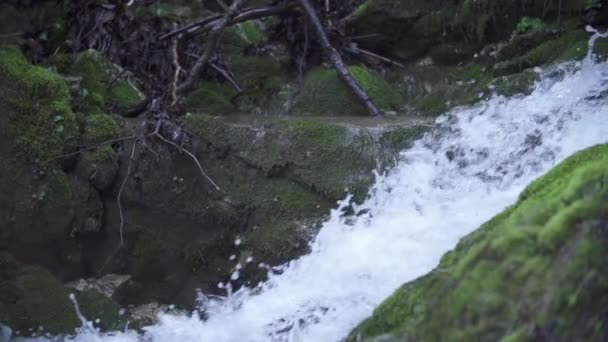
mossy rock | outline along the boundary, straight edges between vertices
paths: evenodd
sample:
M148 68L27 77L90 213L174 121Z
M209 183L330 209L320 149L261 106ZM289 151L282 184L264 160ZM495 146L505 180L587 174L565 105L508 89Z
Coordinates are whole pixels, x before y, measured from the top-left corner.
M355 193L360 200L364 197L373 179L371 171L376 166L374 142L369 134L341 126L312 119L297 119L277 120L254 129L229 125L217 119L203 115L193 115L187 120L187 125L201 136L205 136L216 146L232 149L238 151L239 156L270 175L279 173L294 181L304 184L315 192L332 200L341 199L348 192Z
M352 24L358 35L375 34L374 38L361 40L362 47L385 54L404 61L414 60L424 54L433 43L441 39L447 20L453 16L453 12L438 10L441 6L441 0L414 0L410 1L388 0L368 0L359 5L354 13Z
M83 291L76 291L74 294L80 309L82 315L88 320L93 322L95 327L103 331L114 331L124 329L126 326L126 322L120 314L120 306L113 301L97 291L92 289L88 289Z
M43 161L53 158L61 153L67 141L76 138L78 134L75 117L70 108L70 95L66 84L60 76L48 70L30 65L16 48L2 47L0 51L0 86L3 90L0 95L0 109L4 113L0 119L0 131L3 137L7 138L15 154L23 160L30 161Z
M117 123L112 117L111 115L105 114L91 114L85 118L85 130L82 139L85 144L90 145L102 143L118 137L120 133L120 128Z
M413 109L416 114L420 114L426 116L435 116L443 113L456 106L471 105L479 101L485 97L489 91L488 86L493 78L492 73L483 66L476 64L469 64L465 66L446 70L443 78L427 85L424 90L408 94L408 103Z
M265 55L257 56L246 56L239 54L232 54L229 56L231 70L236 76L240 85L243 89L245 94L242 95L237 103L242 112L250 112L266 106L271 100L274 95L279 92L282 85L286 83L288 79L285 67L270 56Z
M7 325L13 330L14 336L30 336L50 333L54 335L74 333L82 324L78 317L74 306L70 299L70 292L52 275L44 269L38 266L21 265L10 255L6 253L0 253L0 305L3 309L0 313L0 322ZM94 290L75 293L81 311L86 318L91 320L100 319L99 327L103 330L111 330L120 328L119 324L118 305Z
M87 180L99 191L105 191L111 186L118 173L118 156L111 146L106 145L99 147L92 151L83 151L76 165L76 173L79 178Z
M522 193L516 203L463 239L454 250L445 255L436 269L427 275L404 285L376 309L371 317L359 325L351 334L349 341L388 334L403 340L451 340L534 341L541 336L566 340L603 341L608 333L608 326L605 321L608 298L604 295L608 290L608 271L606 260L608 235L605 228L608 222L608 145L598 145L575 154L529 185Z
M590 36L582 30L565 31L557 38L543 43L529 51L525 54L496 64L494 68L495 75L500 76L519 72L527 68L544 65L554 62L559 62L571 60L581 60L587 55L587 43Z
M340 78L335 70L316 67L306 74L302 88L293 109L293 114L320 115L370 115L365 108ZM382 111L396 111L403 105L403 99L397 91L377 73L360 66L350 66L349 70L355 79L368 94Z
M508 97L516 95L528 95L533 91L533 86L540 78L536 72L530 70L526 70L516 74L496 78L489 87L497 94Z
M80 98L79 109L86 113L116 112L123 113L127 112L140 104L145 98L144 94L138 89L135 80L121 68L108 60L95 50L86 50L77 55L71 64L66 62L65 59L70 57L63 56L55 59L59 62L59 71L68 75L81 77L82 81L80 85Z
M186 97L185 103L187 111L195 113L204 113L214 115L224 115L237 113L238 108L230 101L238 93L226 83L207 82L200 82L196 89Z

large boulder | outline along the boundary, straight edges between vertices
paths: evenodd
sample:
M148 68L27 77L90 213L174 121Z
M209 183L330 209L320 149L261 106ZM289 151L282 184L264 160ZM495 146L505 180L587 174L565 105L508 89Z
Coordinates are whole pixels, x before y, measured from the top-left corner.
M525 341L549 340L564 341L584 340L589 341L603 341L608 334L606 322L608 299L604 294L608 291L608 269L606 261L608 234L608 167L608 145L597 145L574 155L528 186L515 204L483 225L475 232L463 239L454 250L445 255L436 269L429 274L404 285L374 311L373 315L352 332L349 341L377 341L381 340L410 341L460 340ZM374 338L382 335L387 339Z
M81 228L75 225L77 215L86 212L80 200L89 197L81 192L87 190L75 185L76 180L67 174L54 159L63 153L66 147L75 143L79 134L75 115L70 108L70 96L67 86L60 76L43 68L30 65L16 48L0 48L0 112L0 157L2 161L0 168L0 248L10 250L21 260L42 265L56 271L61 275L73 274L79 270L79 251L73 235ZM99 218L98 212L94 217Z
M49 333L54 335L74 333L76 329L82 326L74 304L70 298L70 292L74 295L75 300L84 316L91 321L98 321L94 324L103 329L113 330L123 328L126 322L121 322L118 305L95 290L76 291L67 289L49 272L38 266L22 265L6 253L0 253L0 323L7 325L12 329L14 336L30 336L43 335Z

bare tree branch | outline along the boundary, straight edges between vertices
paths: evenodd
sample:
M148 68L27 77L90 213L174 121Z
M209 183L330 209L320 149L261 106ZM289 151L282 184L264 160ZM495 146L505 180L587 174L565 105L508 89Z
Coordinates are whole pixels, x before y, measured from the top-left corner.
M254 8L246 9L234 16L226 25L229 26L250 20L262 18L277 15L294 7L294 4L286 4L277 6L258 8ZM159 40L167 39L183 33L188 33L196 31L200 29L199 34L209 31L214 26L214 22L222 19L223 15L218 14L200 19L181 28L172 31L159 37Z
M345 48L345 51L357 56L363 54L379 60L388 64L390 64L404 69L404 65L400 63L370 51L359 48L353 43L350 48Z
M182 94L189 91L193 88L198 76L208 62L215 50L219 39L229 21L236 15L239 8L244 0L234 0L228 11L224 15L221 20L216 21L210 31L208 37L203 55L196 62L185 81L177 88L177 93Z
M370 114L374 116L380 116L384 114L376 105L373 100L365 91L354 78L346 66L337 50L332 46L318 17L313 7L308 0L298 0L298 2L304 10L308 18L313 25L321 45L324 51L328 56L334 67L342 79L360 101L367 109Z

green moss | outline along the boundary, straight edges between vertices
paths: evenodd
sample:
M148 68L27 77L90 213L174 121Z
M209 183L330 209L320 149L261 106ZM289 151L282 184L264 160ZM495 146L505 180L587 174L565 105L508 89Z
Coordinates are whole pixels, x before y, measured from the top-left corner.
M236 151L244 160L271 175L279 174L307 187L317 193L333 201L343 198L346 192L356 193L358 199L363 199L373 179L371 171L376 165L373 153L374 145L368 134L361 134L357 131L352 131L344 127L315 120L298 119L278 120L257 129L252 129L230 126L208 116L194 115L186 122L192 130L214 142L218 148L224 148Z
M67 334L72 333L82 325L76 314L76 310L69 297L70 293L58 280L45 270L37 266L25 266L20 264L8 254L4 253L0 255L0 307L4 309L0 311L0 322L7 324L15 331L20 331L19 336L29 336L33 334ZM87 290L83 292L76 292L76 298L81 312L87 319L94 320L99 318L101 322L98 326L103 330L115 330L124 328L124 324L120 321L118 305L94 290Z
M104 114L94 114L86 117L86 125L83 139L86 144L92 144L104 142L116 138L120 132L120 128L114 119L110 115Z
M237 93L228 85L223 83L209 82L201 82L196 90L187 96L186 101L186 109L191 112L200 113L205 113L215 115L220 115L233 114L238 110L230 100Z
M493 78L492 74L482 66L477 64L469 64L464 67L460 67L447 72L445 80L434 85L430 93L425 96L416 96L410 100L416 112L433 116L443 113L456 106L465 105L470 105L476 103L488 93L488 86L491 82Z
M18 50L4 47L0 49L0 87L4 90L0 95L0 108L4 113L0 119L0 131L12 141L14 150L21 158L29 161L50 159L54 156L60 154L66 141L75 138L77 134L75 117L70 108L70 95L66 84L59 76L45 69L30 65Z
M608 291L608 275L605 258L608 248L605 243L606 231L599 229L608 223L608 208L605 204L608 198L608 163L608 145L599 145L577 153L528 186L517 203L461 241L455 249L443 258L437 269L428 275L405 285L377 308L371 318L361 324L351 335L350 340L354 341L358 335L363 338L390 333L399 335L405 340L485 340L518 341L534 340L534 331L569 340L601 341L608 331L602 323L608 301L602 294Z
M133 107L138 105L142 100L142 95L138 89L128 80L122 80L116 82L108 88L106 95L106 100L114 106L119 110L125 110Z
M519 94L530 94L533 89L534 83L538 80L538 76L535 72L529 71L524 71L519 73L507 76L500 77L496 79L491 83L494 91L498 94L508 97L513 96Z
M293 110L296 113L318 115L367 115L366 109L352 93L339 77L335 70L318 67L308 72L304 79L304 83ZM352 66L348 69L360 85L370 96L380 109L386 111L395 111L404 103L400 94L378 74L363 67L357 66Z
M539 18L526 17L522 17L518 23L515 29L515 33L516 32L519 34L525 33L531 31L535 31L542 30L546 28L546 24Z
M494 73L497 75L504 75L519 72L527 68L546 64L556 61L579 60L585 57L587 50L587 45L588 37L583 30L576 30L572 31L567 31L563 33L557 38L546 42L529 51L524 55L499 63L494 66Z
M67 72L69 75L82 77L81 88L81 96L83 101L80 105L83 112L87 113L97 113L101 110L122 112L127 111L139 104L143 100L144 96L137 88L125 73L118 67L105 58L98 52L94 50L89 50L79 53L73 63Z
M95 290L88 289L81 292L77 291L75 294L80 309L83 316L88 320L95 322L95 326L105 331L110 331L124 329L126 323L121 318L119 314L120 308L116 303ZM99 324L95 321L99 320Z
M245 94L239 98L239 107L244 111L250 111L256 107L261 106L265 106L278 91L287 80L286 72L280 63L268 56L245 56L237 53L230 55L230 59L231 71L238 76L239 85L244 89Z
M0 321L7 324L15 331L20 331L22 335L28 336L34 333L41 333L38 327L43 327L44 333L49 332L53 334L70 333L80 325L74 309L69 300L68 293L59 281L46 271L36 266L19 266L9 255L0 256L0 264L5 269L0 278L0 302L4 309L0 314Z
M247 21L249 22L240 23L227 28L224 32L223 39L225 43L229 44L242 49L248 47L248 46L262 43L267 40L266 35L256 26L255 22Z

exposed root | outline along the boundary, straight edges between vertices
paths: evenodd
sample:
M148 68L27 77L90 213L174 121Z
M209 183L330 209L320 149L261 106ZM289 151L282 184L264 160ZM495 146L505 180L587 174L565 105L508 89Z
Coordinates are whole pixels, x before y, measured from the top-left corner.
M120 232L120 245L121 247L124 243L123 231L124 225L124 219L121 200L121 195L130 175L133 160L136 147L138 140L136 140L133 144L130 156L128 165L127 172L119 190L117 197L117 202L119 211L120 219L119 234Z
M160 134L156 132L156 136L163 141L175 147L180 151L184 152L185 153L193 159L202 175L218 192L222 192L221 188L205 173L200 163L194 154L175 143L167 139Z

